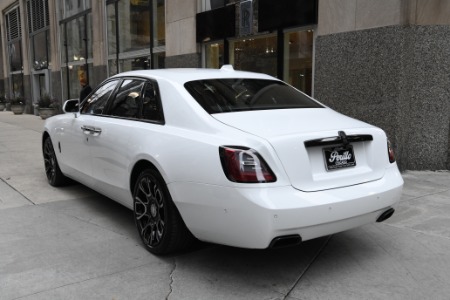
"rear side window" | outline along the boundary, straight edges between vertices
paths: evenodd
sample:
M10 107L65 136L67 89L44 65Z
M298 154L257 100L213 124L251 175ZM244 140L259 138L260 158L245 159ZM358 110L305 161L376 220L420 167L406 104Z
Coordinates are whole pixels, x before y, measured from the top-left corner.
M256 79L244 79L214 79L190 81L184 85L187 90L198 103L210 114L219 113L241 111L278 109L297 108L322 108L323 106L297 90L282 82L274 80Z

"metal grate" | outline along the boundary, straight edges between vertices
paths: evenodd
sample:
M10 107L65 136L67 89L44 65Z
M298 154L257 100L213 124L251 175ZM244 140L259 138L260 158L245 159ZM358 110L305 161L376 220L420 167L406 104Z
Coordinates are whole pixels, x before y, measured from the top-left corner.
M6 14L7 30L8 41L11 41L17 39L21 37L21 29L20 18L19 7L17 7Z
M28 0L27 3L29 33L33 33L40 30L49 27L49 19L48 0Z

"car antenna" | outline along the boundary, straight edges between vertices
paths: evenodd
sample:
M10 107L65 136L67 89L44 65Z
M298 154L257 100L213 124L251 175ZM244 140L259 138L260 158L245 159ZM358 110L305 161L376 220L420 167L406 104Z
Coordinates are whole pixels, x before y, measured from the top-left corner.
M227 64L223 65L220 69L220 70L229 71L234 71L234 69L232 65L230 64Z

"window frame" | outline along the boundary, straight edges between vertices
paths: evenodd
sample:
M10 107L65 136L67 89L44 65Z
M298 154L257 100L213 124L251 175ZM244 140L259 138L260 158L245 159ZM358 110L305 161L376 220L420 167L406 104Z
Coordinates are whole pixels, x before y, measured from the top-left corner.
M163 104L159 87L157 80L153 79L145 78L137 76L125 76L123 77L113 77L106 80L99 85L80 105L80 114L112 118L117 119L129 120L148 123L160 125L165 125L165 118ZM144 82L142 87L141 87L139 96L142 100L143 93L147 85L147 84L151 84L153 87L159 111L160 120L155 120L145 119L141 117L135 118L130 117L118 116L111 115L112 106L119 90L125 80L135 80ZM86 104L88 99L102 87L106 84L117 79L116 85L108 98L104 107L102 114L91 114L82 112ZM141 110L139 114L142 114Z

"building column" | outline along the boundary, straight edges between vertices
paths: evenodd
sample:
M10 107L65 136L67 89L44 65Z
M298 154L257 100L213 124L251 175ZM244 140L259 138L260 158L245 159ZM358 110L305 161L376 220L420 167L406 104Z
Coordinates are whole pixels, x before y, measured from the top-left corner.
M167 68L180 67L201 67L201 56L196 41L196 17L198 1L196 0L166 0L166 56L165 65Z

